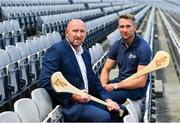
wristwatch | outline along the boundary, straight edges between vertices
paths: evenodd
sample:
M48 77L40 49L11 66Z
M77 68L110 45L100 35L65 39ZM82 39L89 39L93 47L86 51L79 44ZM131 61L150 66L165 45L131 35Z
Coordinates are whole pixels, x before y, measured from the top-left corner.
M118 86L115 82L113 85L113 89L115 90L118 89Z

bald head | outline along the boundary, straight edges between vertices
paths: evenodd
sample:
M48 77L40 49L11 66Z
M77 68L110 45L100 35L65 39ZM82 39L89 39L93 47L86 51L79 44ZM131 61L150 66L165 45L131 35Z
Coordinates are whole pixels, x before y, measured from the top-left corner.
M67 27L66 31L67 30L73 26L74 25L81 25L85 27L86 29L86 26L84 22L82 20L78 19L74 19L72 20L68 23Z
M76 49L77 48L78 50L78 47L82 44L86 37L86 31L87 33L86 25L82 20L78 19L74 19L70 21L67 26L66 33L65 31L66 37L72 46Z

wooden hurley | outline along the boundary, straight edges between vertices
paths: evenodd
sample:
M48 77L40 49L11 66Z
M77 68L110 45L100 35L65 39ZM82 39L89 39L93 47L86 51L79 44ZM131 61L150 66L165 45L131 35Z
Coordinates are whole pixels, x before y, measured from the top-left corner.
M164 51L158 51L155 55L151 62L145 67L144 68L140 70L136 73L129 77L124 80L122 81L124 81L138 77L140 77L140 76L156 70L158 70L162 68L164 68L168 66L170 62L170 57L168 53Z

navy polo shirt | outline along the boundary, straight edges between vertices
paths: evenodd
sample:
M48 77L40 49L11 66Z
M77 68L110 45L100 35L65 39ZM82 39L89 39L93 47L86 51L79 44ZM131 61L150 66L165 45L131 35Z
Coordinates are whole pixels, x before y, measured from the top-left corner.
M121 40L115 42L113 46L110 48L108 56L109 59L116 60L117 63L119 68L119 74L117 80L121 81L132 75L137 72L137 69L138 65L147 65L150 63L151 59L151 50L148 43L138 35L136 34L135 33L135 37L131 45L127 48L126 47L124 42L123 39L119 39Z

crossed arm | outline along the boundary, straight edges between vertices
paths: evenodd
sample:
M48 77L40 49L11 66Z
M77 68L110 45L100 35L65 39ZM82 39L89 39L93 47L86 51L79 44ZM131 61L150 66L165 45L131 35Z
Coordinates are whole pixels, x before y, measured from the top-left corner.
M102 85L107 91L111 92L113 90L113 86L115 85L111 84L108 84L109 79L109 75L110 71L113 67L115 65L116 61L108 58L106 61L106 62L101 72L100 79ZM143 75L134 79L131 79L129 80L116 83L118 89L134 89L141 88L145 86L148 75L146 74L144 75ZM144 68L146 66L142 65L138 65L137 71L138 71Z

